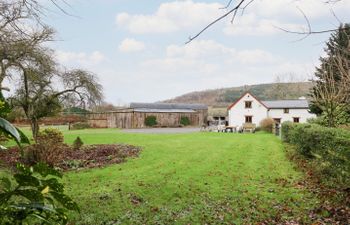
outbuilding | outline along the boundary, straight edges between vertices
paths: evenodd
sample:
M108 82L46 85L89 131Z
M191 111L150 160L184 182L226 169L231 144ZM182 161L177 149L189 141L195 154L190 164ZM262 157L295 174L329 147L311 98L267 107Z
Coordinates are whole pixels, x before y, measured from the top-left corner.
M208 109L207 105L199 104L189 104L167 103L131 103L129 107L115 111L96 113L90 113L88 121L92 127L101 128L124 128L128 129L133 128L142 128L146 127L145 122L146 118L152 116L156 118L157 123L156 127L177 127L181 126L181 118L187 117L191 126L196 126L198 127L206 124Z

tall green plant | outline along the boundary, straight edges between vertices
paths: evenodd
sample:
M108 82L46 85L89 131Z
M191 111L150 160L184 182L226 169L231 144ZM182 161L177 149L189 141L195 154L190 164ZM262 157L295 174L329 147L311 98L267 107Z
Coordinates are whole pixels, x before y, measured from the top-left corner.
M323 57L320 57L320 66L316 68L315 77L316 77L315 84L311 92L312 102L311 100L310 108L311 112L318 114L323 116L327 126L334 127L341 123L346 123L350 118L350 110L349 83L350 48L350 24L344 24L339 27L339 29L331 34L331 36L326 44L325 51L327 55Z
M17 170L12 179L5 177L0 178L0 224L67 224L68 219L67 214L67 210L72 210L79 211L78 205L68 196L64 194L64 185L59 182L57 178L61 178L62 174L43 163L39 163L34 166L28 167L22 164L18 163ZM0 130L14 139L21 149L21 153L23 158L23 152L20 143L29 143L28 139L20 130L16 128L10 123L4 119L0 117Z
M64 194L64 186L57 179L63 176L56 170L47 166L48 165L40 163L32 167L27 167L21 164L17 164L17 173L13 176L15 183L7 178L1 178L0 195L0 224L67 224L68 218L66 214L67 210L72 210L79 211L78 205L69 197Z

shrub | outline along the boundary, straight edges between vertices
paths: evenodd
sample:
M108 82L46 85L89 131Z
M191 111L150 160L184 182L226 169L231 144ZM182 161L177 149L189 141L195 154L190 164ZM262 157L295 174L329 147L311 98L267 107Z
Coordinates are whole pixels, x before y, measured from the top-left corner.
M63 158L65 153L69 147L64 142L64 137L61 131L57 129L52 128L48 128L39 132L37 139L35 144L25 147L25 153L24 162L28 165L34 165L41 162L45 163L51 166L57 165Z
M275 124L274 120L271 118L267 118L263 119L260 123L260 129L267 132L272 133L274 124Z
M65 144L56 144L48 142L46 144L44 143L39 143L31 145L28 146L24 148L25 154L24 159L24 163L27 165L31 166L41 162L53 167L57 166L64 158L67 151L70 151L70 147Z
M72 130L76 130L85 129L91 128L90 124L86 122L78 122L73 124L70 126L71 131Z
M151 127L157 125L157 121L156 116L147 116L145 119L145 125Z
M45 129L40 131L37 137L37 143L45 143L50 142L58 144L62 144L64 142L64 138L63 134L60 130L53 128L47 128Z
M190 125L190 121L188 117L186 116L182 116L180 120L180 124L184 126L186 126Z
M74 140L73 144L73 148L76 150L80 149L83 145L84 144L80 137L79 136Z
M341 185L341 184L350 185L350 132L339 128L329 128L314 124L301 124L283 123L282 128L282 136L283 140L295 146L297 153L301 155L309 161L310 163L317 164L316 171L319 175L329 180L334 180L336 184Z

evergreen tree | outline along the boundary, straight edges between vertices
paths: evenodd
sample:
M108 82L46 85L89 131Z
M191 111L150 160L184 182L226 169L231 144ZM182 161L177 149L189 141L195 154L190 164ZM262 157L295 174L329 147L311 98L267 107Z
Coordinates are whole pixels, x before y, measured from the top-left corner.
M342 24L337 31L331 34L331 36L326 44L325 51L328 56L320 57L321 65L316 68L315 77L316 77L315 86L311 91L311 95L313 99L310 106L310 111L319 115L325 114L325 107L318 100L320 96L319 90L321 89L325 90L333 88L342 88L343 76L344 71L342 69L349 65L350 61L350 24ZM349 98L344 98L344 102L340 102L344 107L340 110L345 111L346 116L349 118L350 116L350 107L348 107L350 103ZM330 80L337 85L330 84Z

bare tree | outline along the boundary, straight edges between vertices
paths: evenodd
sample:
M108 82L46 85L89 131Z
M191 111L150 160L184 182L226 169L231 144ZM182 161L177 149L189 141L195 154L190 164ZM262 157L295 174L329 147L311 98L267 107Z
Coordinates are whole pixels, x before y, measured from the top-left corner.
M225 12L220 16L201 29L200 31L193 36L190 36L187 42L185 43L187 44L191 42L197 38L207 30L213 26L217 23L226 18L231 17L231 23L233 24L237 15L243 15L245 10L251 5L255 3L257 1L253 0L240 0L236 1L232 0L228 0L228 1L225 7L221 8L221 10L225 10ZM305 20L308 29L305 31L306 30L301 31L289 30L282 28L278 28L286 32L300 35L304 35L303 36L302 40L310 35L315 34L329 33L338 30L338 28L334 28L319 30L315 30L313 29L309 20L307 16L302 10L303 9L298 8L298 9ZM344 0L327 0L322 3L327 4L331 4L329 5L335 4ZM335 16L336 18L336 16L332 10L332 12Z
M53 57L53 50L43 46L43 44L54 39L54 30L42 23L41 17L44 15L44 9L37 0L0 0L0 90L8 90L2 84L5 78L17 79L19 82L15 95L11 97L11 101L14 106L18 106L22 108L27 118L30 121L34 138L36 138L39 130L39 119L48 116L53 115L59 111L63 103L69 101L75 104L92 105L97 103L102 100L102 87L98 82L95 75L89 72L80 69L63 72L59 70ZM51 0L49 1L66 14L67 14L58 2L67 3L63 0Z
M55 115L61 111L63 103L67 101L91 107L100 102L103 98L102 91L102 86L99 84L95 75L87 71L77 69L63 72L57 71L54 62L51 60L47 60L44 65L36 68L30 67L24 68L22 79L16 93L10 99L13 106L21 107L31 124L32 133L35 140L39 131L39 120L42 118Z

